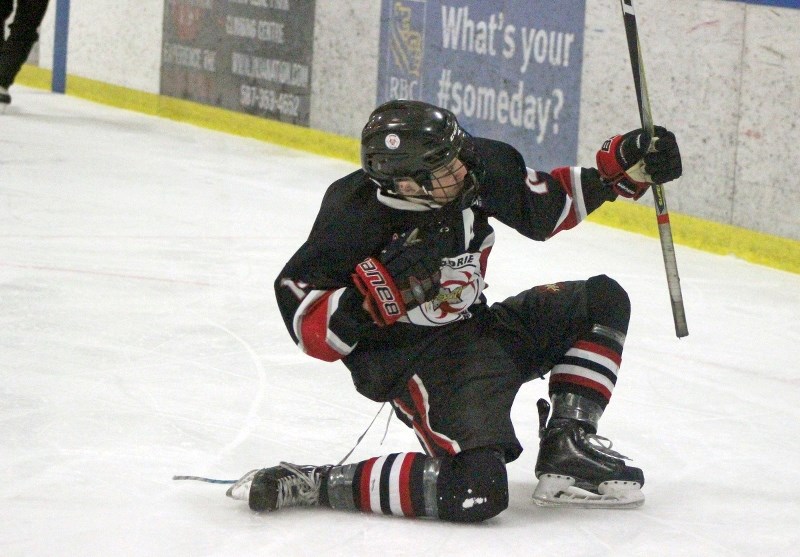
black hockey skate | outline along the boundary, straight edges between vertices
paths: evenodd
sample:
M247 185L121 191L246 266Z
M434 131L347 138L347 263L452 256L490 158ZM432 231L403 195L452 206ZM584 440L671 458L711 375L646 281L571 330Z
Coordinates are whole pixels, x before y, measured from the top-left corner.
M11 97L9 94L7 89L3 87L0 87L0 113L6 112L5 110L11 103Z
M318 504L321 485L323 477L327 474L332 466L319 466L297 465L281 462L278 466L250 471L227 490L227 496L239 500L247 500L251 510L272 512L284 507L295 506L314 506Z
M596 434L591 424L573 419L555 418L541 431L540 449L535 470L539 482L534 493L534 502L540 506L550 506L590 508L634 508L644 504L644 496L641 491L644 481L643 470L625 465L626 457L611 449L612 444L609 440Z

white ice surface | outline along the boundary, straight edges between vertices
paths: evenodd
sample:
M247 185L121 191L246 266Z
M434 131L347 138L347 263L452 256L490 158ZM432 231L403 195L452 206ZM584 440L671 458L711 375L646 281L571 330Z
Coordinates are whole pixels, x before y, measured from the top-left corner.
M545 381L530 382L520 392L512 413L525 453L508 467L511 493L510 509L481 525L462 525L315 509L291 509L270 515L255 515L242 503L224 498L225 486L171 480L173 473L235 478L251 469L286 460L299 463L334 463L348 451L380 406L357 395L343 365L318 362L300 353L286 333L273 296L272 280L307 234L327 183L355 168L350 164L66 97L15 86L13 104L0 124L0 556L252 555L457 555L787 556L800 554L800 374L796 352L800 342L800 276L677 247L690 336L679 341L674 335L660 251L655 240L588 223L546 243L534 243L501 226L489 266L487 294L492 302L536 284L609 273L629 291L634 309L619 383L600 430L646 471L646 505L635 511L557 510L536 508L531 501L537 441L535 401L546 393ZM394 419L381 446L386 409L350 460L419 448L413 433ZM675 187L696 187L689 172Z

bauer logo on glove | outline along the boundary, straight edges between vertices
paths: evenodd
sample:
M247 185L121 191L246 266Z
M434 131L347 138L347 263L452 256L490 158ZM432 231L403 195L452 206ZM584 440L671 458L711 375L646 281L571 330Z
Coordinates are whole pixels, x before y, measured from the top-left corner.
M437 231L427 230L423 233L418 227L409 233L395 234L377 258L369 257L356 266L355 272L352 276L355 285L364 296L366 304L365 308L378 326L391 325L410 310L433 299L439 291L441 274L441 260L452 236L449 228L442 228Z
M627 198L639 199L653 183L663 184L676 179L682 175L682 162L675 135L663 127L655 126L655 136L652 141L649 134L641 129L612 137L604 142L596 157L598 169L604 182L617 194Z

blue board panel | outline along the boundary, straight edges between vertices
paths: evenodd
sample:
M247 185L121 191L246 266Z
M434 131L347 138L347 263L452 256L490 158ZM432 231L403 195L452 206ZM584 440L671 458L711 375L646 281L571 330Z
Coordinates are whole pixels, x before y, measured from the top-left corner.
M543 170L562 165L576 164L585 10L585 0L531 0L524 2L496 0L383 0L377 103L397 98L421 100L447 108L455 113L464 127L474 135L501 139L517 147L531 164Z

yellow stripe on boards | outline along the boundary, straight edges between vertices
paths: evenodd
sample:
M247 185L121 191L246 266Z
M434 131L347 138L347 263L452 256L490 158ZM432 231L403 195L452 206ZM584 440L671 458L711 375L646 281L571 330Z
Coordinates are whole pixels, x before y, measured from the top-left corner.
M191 101L153 94L69 74L65 93L98 103L179 121L218 131L261 140L312 153L358 163L360 146L356 139L219 108L205 105ZM26 65L18 76L17 83L34 87L49 89L51 71Z
M800 274L800 241L767 234L682 214L670 213L670 218L673 240L677 244L721 255L733 255L750 262ZM587 218L592 222L658 238L658 232L655 209L647 205L619 200L613 203L607 203Z
M50 90L52 79L52 71L28 64L24 64L15 78L15 83L30 87Z

